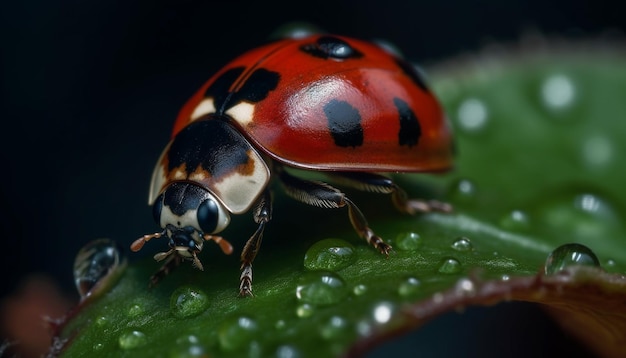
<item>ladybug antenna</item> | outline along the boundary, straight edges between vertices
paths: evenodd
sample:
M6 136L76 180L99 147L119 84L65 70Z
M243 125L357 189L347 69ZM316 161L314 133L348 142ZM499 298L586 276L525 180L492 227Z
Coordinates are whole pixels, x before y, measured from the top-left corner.
M142 248L146 242L154 238L159 238L164 235L165 235L165 231L164 231L156 233L144 235L133 242L130 247L133 252L136 252L142 249Z
M155 254L153 258L158 262L163 260L174 253L176 251L173 249L171 249L165 252L162 252Z
M233 250L233 248L231 244L221 236L216 236L208 234L204 234L203 237L205 241L209 241L211 240L218 244L220 248L223 252L224 254L228 255L232 254Z

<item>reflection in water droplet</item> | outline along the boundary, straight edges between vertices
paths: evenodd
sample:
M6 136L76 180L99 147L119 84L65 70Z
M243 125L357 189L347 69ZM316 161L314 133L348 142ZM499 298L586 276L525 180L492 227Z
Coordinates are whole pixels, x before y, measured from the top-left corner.
M239 317L232 317L223 321L218 328L218 340L221 348L226 352L230 352L239 351L246 348L250 348L259 328L257 322L251 318L246 316L241 316Z
M296 290L296 296L300 302L307 303L318 306L335 304L343 300L348 294L348 289L342 278L336 274L329 272L308 272L300 277Z
M461 264L457 259L450 257L445 257L447 258L442 259L439 267L438 272L448 274L453 274L461 272L462 268Z
M73 271L75 284L82 300L90 295L92 290L98 283L102 281L120 266L121 259L121 250L115 242L109 239L98 239L90 242L81 248L75 259Z
M388 302L381 302L374 307L373 313L373 317L376 322L380 324L387 323L391 319L393 312L394 308L392 303Z
M308 270L328 270L333 271L342 269L351 265L356 259L356 254L353 246L345 240L337 239L325 239L317 242L310 247L305 254L304 265Z
M397 236L393 246L398 249L404 251L414 251L418 250L421 246L423 241L419 234L412 232L406 232L400 234Z
M205 311L209 305L209 298L203 291L197 288L188 286L181 286L174 291L170 297L170 309L173 315L178 318L188 318L199 314Z
M141 347L147 344L148 342L147 338L144 333L136 330L122 334L119 338L118 342L120 348L125 349L132 349Z
M459 237L452 243L451 247L456 250L461 252L474 250L473 249L473 245L468 237Z
M315 310L313 306L309 304L305 303L304 304L298 305L296 309L296 315L301 318L306 318L311 317Z
M413 296L420 291L420 287L421 283L420 282L417 278L413 277L409 277L400 284L398 288L398 292L400 296L405 297L409 297Z
M335 315L335 316L330 317L328 321L323 324L320 328L320 332L322 337L328 340L335 339L342 337L347 331L348 325L348 321L344 318L340 316Z
M353 290L353 294L357 296L360 296L366 293L367 291L367 286L363 284L358 284L354 286Z
M460 129L466 132L476 132L484 128L488 120L488 111L483 101L475 98L469 98L461 103L458 109L457 116Z
M549 275L554 274L568 267L575 265L593 266L598 267L600 266L598 259L591 249L583 245L575 243L571 243L560 246L550 253L545 263L545 273Z
M505 229L515 231L523 231L528 230L530 226L528 214L526 212L519 210L513 210L502 218L500 222L500 226Z
M542 100L547 107L553 109L562 109L566 108L572 104L575 98L575 86L570 78L561 74L553 75L547 78L542 85L541 92Z
M606 166L612 162L614 158L614 145L607 137L600 135L596 135L588 138L583 142L582 153L583 162L591 169L597 169Z

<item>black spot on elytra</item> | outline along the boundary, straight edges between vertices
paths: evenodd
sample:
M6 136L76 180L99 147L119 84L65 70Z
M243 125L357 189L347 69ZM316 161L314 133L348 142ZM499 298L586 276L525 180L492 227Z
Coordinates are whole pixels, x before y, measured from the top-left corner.
M336 100L332 100L324 106L324 110L328 123L328 127L331 134L336 145L342 147L346 147L350 146L354 147L363 145L363 129L361 125L361 117L357 109L350 105L348 102Z
M406 145L410 147L417 144L421 135L421 128L419 120L406 102L398 98L394 98L394 103L398 111L399 116L400 128L398 135L399 145Z
M324 59L329 59L344 60L352 58L359 58L363 56L363 54L351 46L345 41L333 36L321 36L314 42L300 46L300 50L312 56Z
M240 166L248 164L249 159L248 152L251 147L244 137L230 125L215 115L209 115L191 123L181 130L173 140L168 153L168 172L184 164L188 175L200 167L216 179L230 174Z
M205 97L213 97L216 113L222 114L230 108L242 101L256 103L266 98L270 92L276 88L280 79L279 73L262 68L255 69L246 79L244 83L235 91L230 90L235 81L240 78L245 70L245 67L237 67L228 70L218 77L211 86L209 86L205 92Z
M423 77L413 65L406 61L398 58L395 59L397 64L407 76L411 78L414 83L421 88L424 92L430 92L425 80Z

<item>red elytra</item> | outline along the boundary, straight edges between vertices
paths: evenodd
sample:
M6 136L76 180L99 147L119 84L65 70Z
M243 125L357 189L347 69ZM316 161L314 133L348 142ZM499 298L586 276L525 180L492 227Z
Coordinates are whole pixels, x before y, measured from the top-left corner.
M299 39L286 39L251 50L232 61L205 83L183 107L175 123L172 137L203 112L198 107L207 97L207 91L228 71L237 68L245 69L229 83L228 92L234 93L247 82L256 69L264 69L278 74L280 78L276 87L269 91L266 97L253 104L252 120L235 120L241 131L255 146L274 160L299 169L389 172L411 172L440 171L450 168L452 161L452 137L440 104L423 83L418 73L408 63L375 44L334 35L334 41L345 41L358 55L340 59L315 57L303 49L321 39L322 35ZM333 139L324 108L331 101L345 102L358 112L362 134L362 144L338 146ZM398 99L408 107L419 123L419 137L415 143L399 144L400 125L398 110L393 101Z

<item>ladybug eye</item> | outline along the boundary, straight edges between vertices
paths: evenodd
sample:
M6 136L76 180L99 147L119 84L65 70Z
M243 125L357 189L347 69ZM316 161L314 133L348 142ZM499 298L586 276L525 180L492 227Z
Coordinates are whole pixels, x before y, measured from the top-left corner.
M211 234L222 231L228 224L230 219L228 214L224 208L217 202L211 198L207 198L198 206L197 213L197 220L200 227L204 233Z

